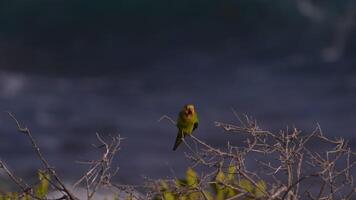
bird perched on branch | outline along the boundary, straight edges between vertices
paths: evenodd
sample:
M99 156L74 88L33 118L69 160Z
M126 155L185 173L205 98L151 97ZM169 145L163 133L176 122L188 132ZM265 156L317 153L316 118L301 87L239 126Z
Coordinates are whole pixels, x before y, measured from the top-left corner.
M194 105L188 104L183 107L182 111L179 112L179 115L177 120L177 124L178 132L175 143L173 149L174 150L178 149L177 148L181 143L183 139L186 135L190 135L198 126L199 121L198 116L195 110Z

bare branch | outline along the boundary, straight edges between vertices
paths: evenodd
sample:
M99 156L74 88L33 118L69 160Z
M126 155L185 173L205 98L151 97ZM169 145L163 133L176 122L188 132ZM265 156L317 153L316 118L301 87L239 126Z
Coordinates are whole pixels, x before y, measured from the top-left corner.
M32 147L34 150L38 158L42 163L42 164L45 169L55 180L55 182L51 184L54 187L65 193L69 200L77 200L77 196L76 198L72 193L64 184L57 174L53 167L52 168L46 159L43 155L36 141L27 127L22 127L19 122L11 112L7 112L10 117L14 120L17 126L19 132L23 133L27 136L31 143Z

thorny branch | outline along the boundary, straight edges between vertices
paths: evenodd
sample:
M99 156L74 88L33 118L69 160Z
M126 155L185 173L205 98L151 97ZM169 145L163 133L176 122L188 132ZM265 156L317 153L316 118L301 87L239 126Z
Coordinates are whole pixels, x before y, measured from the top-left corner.
M14 120L17 126L19 132L23 133L26 137L27 136L31 143L31 145L35 152L38 158L41 162L45 170L50 176L54 178L54 182L50 182L51 186L58 190L59 192L63 193L63 197L62 197L58 199L62 199L77 200L78 198L74 196L70 190L65 186L63 182L57 174L54 168L51 166L43 155L35 139L32 135L30 129L26 128L28 127L23 127L11 112L7 112L10 117ZM0 165L16 184L21 188L24 193L29 194L35 198L29 191L28 186L24 187L22 182L19 178L15 178L15 176L11 176L10 170L6 170L6 166L2 162L1 165Z
M348 142L341 138L328 138L322 131L319 125L308 135L295 128L280 131L276 133L262 129L257 125L257 121L247 116L242 119L235 114L238 118L240 125L219 122L215 122L216 126L223 129L226 133L237 134L244 141L243 145L235 146L229 141L226 147L214 147L195 136L190 136L194 144L194 148L187 141L183 140L189 151L185 156L193 163L193 167L202 167L208 171L200 175L199 180L193 188L175 188L176 194L200 194L200 199L206 200L210 199L206 189L212 184L220 184L227 188L231 188L239 192L227 199L240 199L253 198L249 192L239 185L234 185L224 181L217 181L215 178L219 172L230 173L231 165L236 169L232 174L239 180L247 180L264 195L262 199L275 200L297 200L301 199L324 200L342 199L350 200L355 198L356 189L353 179L355 173L356 153L349 147ZM87 199L92 199L100 187L105 186L125 193L132 199L153 199L156 195L164 197L160 186L160 180L150 180L143 186L131 186L112 183L111 178L117 174L118 169L111 166L114 157L120 149L120 144L123 138L119 136L111 137L109 142L105 141L100 135L96 134L98 140L100 144L94 147L104 151L99 159L80 163L89 165L89 169L74 185L84 184L87 191ZM19 131L23 133L28 137L37 156L45 168L45 172L55 178L48 183L57 191L61 192L63 196L57 199L77 199L65 186L54 170L43 156L36 141L27 127L22 127L13 115L9 113L16 123ZM11 172L4 162L0 160L0 167L21 190L35 199L42 200L34 195L31 187ZM262 190L258 188L259 180L266 180L268 190ZM146 198L137 192L136 188L143 188L147 190ZM174 125L175 121L164 115L159 121L167 119ZM176 183L176 179L165 180L173 187ZM320 184L310 185L311 180Z
M96 148L104 150L100 159L86 162L79 162L82 164L86 164L90 166L88 170L73 186L77 186L82 183L84 183L87 193L87 200L93 199L94 195L100 187L106 186L109 188L116 189L119 193L124 192L133 199L143 199L135 189L135 186L127 185L120 185L111 182L112 177L116 175L118 171L118 168L112 168L112 162L115 156L120 149L121 142L124 138L117 136L111 137L110 142L106 142L97 132L96 136L100 144L94 147ZM51 167L47 160L43 155L36 140L33 136L29 128L21 126L20 122L15 117L12 113L8 112L8 114L15 122L19 131L28 137L35 152L39 160L42 164L45 170L41 173L49 174L52 179L47 179L53 190L62 194L62 196L56 199L40 198L35 195L32 187L26 183L20 178L13 174L11 171L1 159L0 161L0 167L21 190L24 195L28 195L34 199L39 200L60 200L64 199L69 200L79 200L64 184L56 172L53 167Z
M87 171L74 185L75 187L84 182L85 187L87 191L87 198L88 200L92 199L97 190L102 186L112 186L111 181L112 177L116 175L118 169L112 169L112 161L116 154L120 149L120 145L122 140L124 139L119 136L111 137L110 143L106 142L97 132L96 134L97 138L100 144L94 147L99 149L103 149L103 153L100 159L96 160L88 161L84 162L82 161L78 163L82 164L89 165L89 169Z
M341 138L337 139L332 139L325 136L318 124L315 130L308 134L302 133L302 131L295 128L285 130L275 133L261 129L257 124L257 121L245 115L243 119L238 117L240 125L219 122L215 122L216 127L222 128L226 133L237 134L243 139L245 145L239 146L233 146L230 141L225 148L216 148L201 140L197 137L192 135L190 137L195 144L195 149L184 139L184 143L188 148L189 153L186 154L187 159L191 160L194 167L200 166L211 171L209 176L222 170L228 172L228 166L233 165L236 169L236 175L238 179L245 179L250 182L257 188L257 181L262 179L266 181L270 189L264 192L265 198L271 200L296 200L309 198L314 200L330 199L350 199L355 198L355 186L353 180L353 176L355 173L356 157L356 153L348 146L348 142ZM243 188L236 188L236 186L229 186L240 192L234 199L246 199L242 192ZM211 179L205 183L200 183L202 189L212 183ZM320 183L310 186L312 180ZM209 180L209 177L201 177L202 180ZM252 169L251 166L257 166L258 170ZM322 148L327 148L324 152ZM251 158L256 163L252 163ZM164 118L169 119L166 115Z

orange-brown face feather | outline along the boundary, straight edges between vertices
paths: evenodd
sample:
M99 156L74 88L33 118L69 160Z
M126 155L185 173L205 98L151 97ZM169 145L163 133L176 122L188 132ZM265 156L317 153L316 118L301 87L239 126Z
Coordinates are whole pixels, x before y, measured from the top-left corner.
M195 113L195 109L193 105L189 104L188 104L184 106L184 111L185 115L190 116L188 115L193 115Z

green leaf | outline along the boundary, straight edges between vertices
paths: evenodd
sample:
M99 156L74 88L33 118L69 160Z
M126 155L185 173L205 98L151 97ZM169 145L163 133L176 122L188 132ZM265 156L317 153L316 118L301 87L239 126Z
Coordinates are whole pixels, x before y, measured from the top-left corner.
M216 192L216 200L224 200L225 198L225 193L224 189L220 188L218 188Z
M188 186L193 187L197 187L198 185L198 176L197 174L193 169L189 168L188 169L186 173L186 179Z
M133 195L130 193L131 194L127 195L126 200L133 200ZM119 200L119 198L120 197L116 196L115 195L114 200Z
M238 185L239 185L239 187L248 192L252 194L253 194L254 188L251 182L246 179L241 179Z
M31 200L31 199L30 195L27 194L26 193L22 199L23 200Z
M234 189L230 187L225 189L227 189L227 197L232 197L236 195L237 195L237 191Z
M39 179L40 183L38 185L35 190L35 195L39 198L45 198L47 196L48 192L49 185L50 175L42 171L39 171L38 174Z
M187 195L182 195L177 199L182 200L188 200L188 199Z
M183 179L176 179L176 181L175 182L177 187L179 188L184 187L188 185L187 182L187 180Z
M214 184L213 187L216 194L216 200L224 200L225 198L225 194L226 192L223 185L221 184L219 184L225 182L225 178L226 178L224 173L221 171L219 171L216 176L215 179L216 182L218 182Z
M216 182L224 182L225 178L225 174L221 171L219 171L216 176L215 178Z
M193 192L189 194L188 197L189 200L198 200L203 199L203 197L201 193L199 192Z
M175 200L176 199L175 196L172 192L164 192L163 194L164 200Z
M208 200L213 200L214 199L212 194L211 193L211 192L204 190L204 194L207 196Z
M17 199L15 200L20 199L18 197L18 193L14 192L12 194L12 199Z
M235 178L236 171L236 167L234 165L230 165L229 168L227 178L229 181L230 182L232 182Z
M266 193L267 188L266 183L262 180L261 180L257 182L257 187L255 189L255 197L258 198L264 197Z
M162 180L161 182L160 180L160 186L161 186L160 190L163 192L169 191L170 188L169 187L168 183L166 183L166 182Z
M5 200L11 200L12 198L12 194L10 193L6 193L5 198Z

